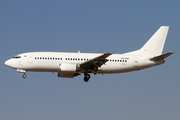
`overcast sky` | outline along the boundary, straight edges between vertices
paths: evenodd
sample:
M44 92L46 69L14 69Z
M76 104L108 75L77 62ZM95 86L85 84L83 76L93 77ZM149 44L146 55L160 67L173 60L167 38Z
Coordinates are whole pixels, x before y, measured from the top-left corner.
M3 120L180 120L180 67L179 62L180 56L179 54L180 50L179 46L180 42L180 1L176 0L148 0L91 0L89 1L83 0L0 0L0 64L1 71L0 80L0 119ZM58 78L56 73L45 73L27 72L27 78L23 80L22 74L4 65L4 62L17 54L26 52L41 51L74 52L97 53L113 52L114 53L123 53L135 50L141 48L146 42L156 31L161 26L170 26L169 31L163 53L171 51L176 51L173 55L168 58L165 64L144 70L128 73L109 75L92 75L90 80L87 84L83 80L83 75L77 77L73 79L67 78Z

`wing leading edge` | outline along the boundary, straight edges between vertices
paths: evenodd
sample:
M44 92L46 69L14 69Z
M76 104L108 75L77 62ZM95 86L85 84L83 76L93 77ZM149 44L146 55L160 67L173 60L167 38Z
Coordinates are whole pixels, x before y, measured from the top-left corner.
M105 53L102 55L87 61L80 64L79 65L80 68L86 68L89 69L87 68L99 67L106 63L108 60L106 58L114 53Z

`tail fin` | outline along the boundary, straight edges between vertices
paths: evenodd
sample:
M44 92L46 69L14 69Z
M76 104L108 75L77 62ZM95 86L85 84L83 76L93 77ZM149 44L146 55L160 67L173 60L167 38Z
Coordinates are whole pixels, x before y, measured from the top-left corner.
M164 47L164 45L166 38L168 32L169 26L161 26L156 32L146 43L142 48L136 51L131 52L127 53L124 54L128 54L141 55L142 55L142 54L154 57L154 56L158 56L161 55Z
M168 32L169 26L161 26L156 32L147 42L140 50L140 51L145 53L146 54L150 55L151 56L156 56L161 55L163 50L166 38Z

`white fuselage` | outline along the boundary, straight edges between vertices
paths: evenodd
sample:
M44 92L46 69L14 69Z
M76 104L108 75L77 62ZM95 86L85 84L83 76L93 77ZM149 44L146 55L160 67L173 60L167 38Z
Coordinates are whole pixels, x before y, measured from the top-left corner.
M56 52L31 52L27 53L16 55L21 57L19 58L12 58L6 61L5 64L10 67L19 70L30 71L49 72L61 72L60 69L60 64L62 63L75 64L77 65L81 63L92 59L98 56L102 55L103 54L85 53L74 53ZM142 69L158 65L164 63L164 60L153 62L155 61L150 61L148 57L138 56L134 56L119 54L113 54L106 59L110 60L107 62L99 68L96 72L97 73L107 74L112 73L120 73L133 71ZM77 70L76 73L82 73L86 72L82 69L83 70ZM89 72L94 74L94 71Z

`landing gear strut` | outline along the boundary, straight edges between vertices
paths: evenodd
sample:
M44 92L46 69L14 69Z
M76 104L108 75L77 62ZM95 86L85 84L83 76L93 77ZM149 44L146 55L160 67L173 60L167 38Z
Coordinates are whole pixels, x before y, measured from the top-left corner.
M88 82L91 76L87 73L85 74L84 75L84 81L87 82Z
M22 77L25 78L26 78L26 76L25 71Z

